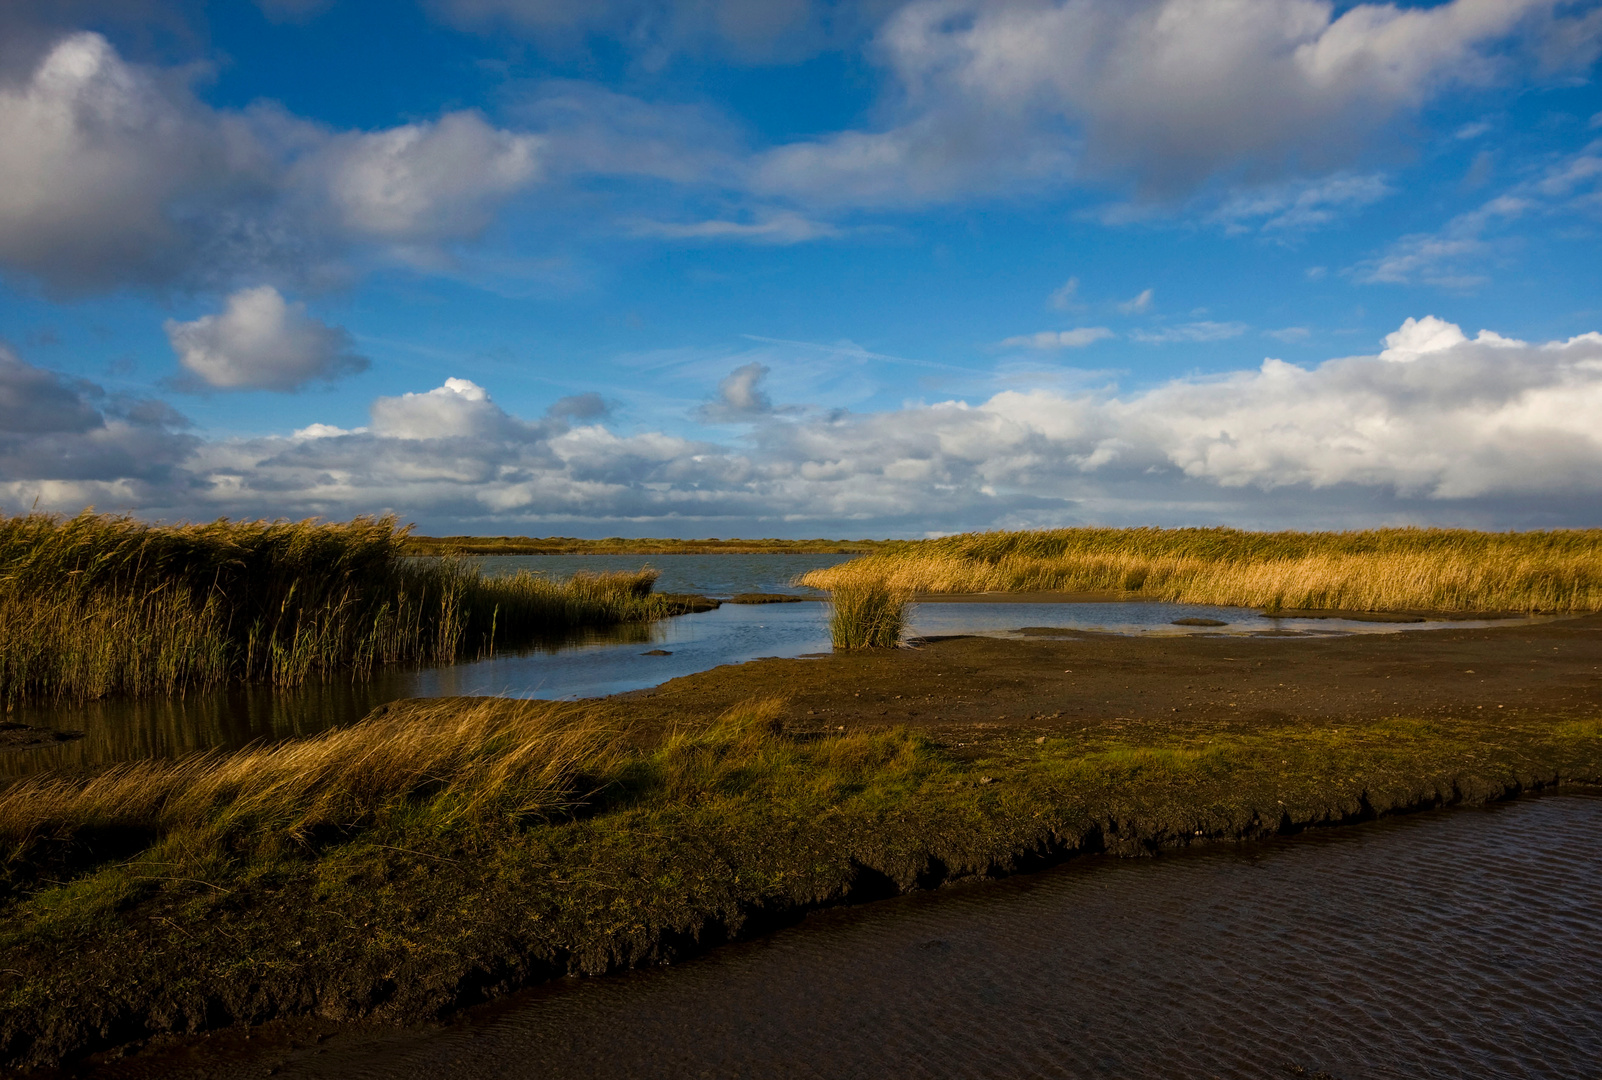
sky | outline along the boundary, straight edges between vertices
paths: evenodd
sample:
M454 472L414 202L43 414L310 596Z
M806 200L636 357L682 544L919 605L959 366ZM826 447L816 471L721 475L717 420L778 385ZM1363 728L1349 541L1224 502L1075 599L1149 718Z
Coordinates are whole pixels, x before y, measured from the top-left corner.
M1602 3L1543 0L1387 4L1278 0L684 0L168 0L8 0L0 9L0 512L106 510L158 521L391 514L433 535L922 537L976 529L1114 525L1348 528L1408 524L1507 529L1602 525Z

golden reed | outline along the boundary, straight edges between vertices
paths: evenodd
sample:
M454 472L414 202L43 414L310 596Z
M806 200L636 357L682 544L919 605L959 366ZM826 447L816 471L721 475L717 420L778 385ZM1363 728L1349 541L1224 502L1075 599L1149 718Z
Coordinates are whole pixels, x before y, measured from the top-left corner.
M1509 533L1407 528L1321 533L1259 533L1228 529L1084 529L1025 532L988 532L901 543L874 554L802 576L799 583L823 589L872 585L908 594L1039 591L1112 593L1177 602L1276 609L1580 612L1602 610L1602 529Z
M369 672L375 664L444 662L489 652L502 643L573 627L655 617L665 611L662 598L651 595L655 572L584 576L561 583L529 572L491 578L459 559L408 559L404 546L407 534L392 518L358 518L348 523L228 521L162 527L87 511L67 520L42 513L0 518L0 702L97 698L115 694L170 694L242 679L292 686L316 674L338 671Z

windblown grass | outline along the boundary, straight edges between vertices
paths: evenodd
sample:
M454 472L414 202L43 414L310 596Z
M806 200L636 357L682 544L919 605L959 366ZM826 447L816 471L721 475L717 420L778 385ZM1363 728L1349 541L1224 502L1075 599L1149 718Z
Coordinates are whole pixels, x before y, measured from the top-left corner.
M801 577L798 583L824 589L870 584L914 594L1013 591L1111 592L1175 602L1281 609L1583 612L1602 610L1602 529L1512 533L1406 528L1334 533L1257 533L1228 529L1164 529L1146 528L977 533L903 544Z
M293 686L314 675L345 669L364 676L377 664L446 662L568 627L656 617L672 609L668 601L651 595L655 572L583 576L560 582L529 573L489 579L462 561L404 558L405 531L391 518L359 518L344 524L218 521L201 525L150 526L129 518L84 513L69 519L37 514L0 519L0 702L98 698L116 694L170 694L241 679Z
M442 828L456 822L550 814L574 800L580 768L598 764L614 736L604 725L566 705L488 699L475 704L382 710L357 724L302 739L231 752L209 752L175 760L143 760L115 766L85 777L52 775L27 778L0 791L0 837L12 844L69 840L81 831L137 832L156 840L179 829L211 829L219 843L271 839L305 842L330 829L346 834L379 825L424 803Z
M266 859L364 836L483 835L611 806L644 802L691 805L705 798L734 796L780 778L816 787L823 797L899 760L905 767L926 756L927 743L903 732L860 734L804 743L784 737L780 698L757 698L640 748L617 716L594 706L498 699L409 703L379 710L354 726L263 747L126 763L88 774L47 774L22 779L0 790L0 893L26 889L37 875L102 861L107 851L148 850L175 842L190 860Z
M895 648L901 643L907 620L907 597L905 593L891 588L876 580L846 580L832 587L830 595L830 627L833 646L840 649Z

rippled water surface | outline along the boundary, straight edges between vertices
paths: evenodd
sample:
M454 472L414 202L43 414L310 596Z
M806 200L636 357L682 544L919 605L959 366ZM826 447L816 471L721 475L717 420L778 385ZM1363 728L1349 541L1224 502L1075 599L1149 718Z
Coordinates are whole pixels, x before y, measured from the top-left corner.
M1139 860L1088 859L1030 877L969 885L816 915L765 940L731 946L680 966L553 984L443 1029L366 1036L338 1035L319 1046L257 1050L247 1058L186 1053L120 1066L108 1077L260 1075L269 1064L283 1077L507 1078L1270 1077L1323 1074L1339 1078L1595 1078L1602 1064L1602 798L1565 795L1418 816L1269 843Z

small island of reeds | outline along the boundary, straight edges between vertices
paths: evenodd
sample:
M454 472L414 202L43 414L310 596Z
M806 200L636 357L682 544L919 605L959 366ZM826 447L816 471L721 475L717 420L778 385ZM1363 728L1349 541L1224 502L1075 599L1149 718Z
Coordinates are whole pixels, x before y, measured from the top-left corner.
M231 521L165 526L87 512L67 519L41 513L0 518L0 702L83 700L116 695L171 694L242 680L290 686L327 672L369 673L377 664L451 662L571 628L654 618L684 610L688 601L652 594L655 572L577 575L564 582L526 572L491 578L463 560L409 558L408 533L391 518L358 518L347 523Z
M1110 594L1121 598L1282 610L1577 613L1602 610L1602 528L1500 533L1449 529L1398 528L1344 532L1255 532L1224 528L1074 528L1043 531L969 533L931 540L891 543L861 558L804 575L798 583L826 590L874 585L904 594L1018 593L1037 592Z

